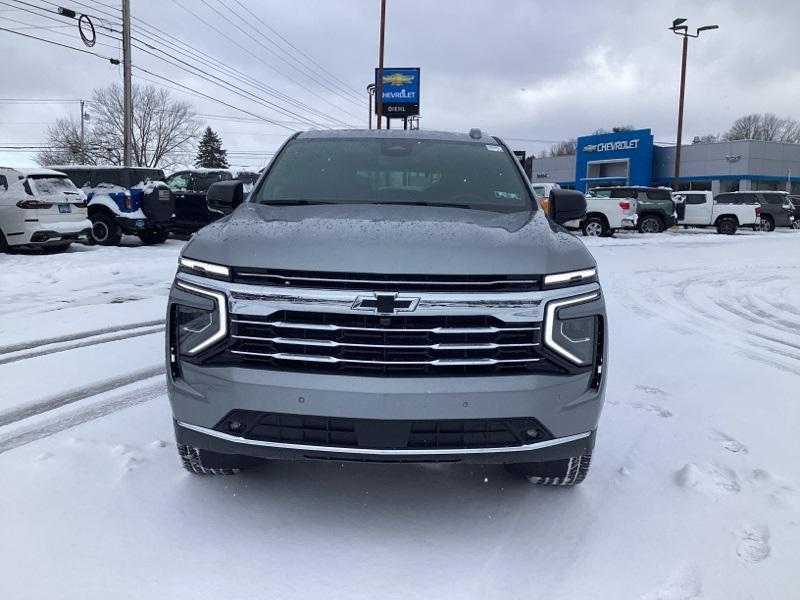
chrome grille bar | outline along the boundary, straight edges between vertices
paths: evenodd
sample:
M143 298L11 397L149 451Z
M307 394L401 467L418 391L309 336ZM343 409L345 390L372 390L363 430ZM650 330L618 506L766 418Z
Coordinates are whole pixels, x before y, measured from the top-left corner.
M328 364L352 364L385 365L394 366L398 365L419 366L489 366L503 364L514 364L540 362L541 358L509 359L476 358L472 359L436 359L425 361L389 361L346 359L326 356L302 355L287 353L272 353L234 350L230 350L233 354L290 361L323 363Z
M323 324L279 321L260 321L241 319L233 317L232 322L242 324L294 329L304 329L322 331L355 331L401 333L418 332L429 332L437 334L490 334L506 332L516 332L535 331L542 328L538 326L516 327L453 327L413 328L367 327L345 326L330 324Z
M323 340L294 338L233 335L233 339L238 339L263 342L271 342L277 344L312 346L333 348L338 347L389 348L394 349L422 349L445 350L490 350L502 348L522 348L539 347L540 343L512 343L508 344L488 343L440 343L424 345L406 344L380 344L346 343L329 340Z

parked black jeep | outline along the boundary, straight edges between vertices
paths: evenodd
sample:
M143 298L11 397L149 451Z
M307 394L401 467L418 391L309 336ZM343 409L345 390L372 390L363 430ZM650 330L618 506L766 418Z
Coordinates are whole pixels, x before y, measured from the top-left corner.
M676 206L669 188L634 186L593 187L591 191L594 196L627 199L635 199L637 204L637 230L642 233L659 233L676 224Z
M193 233L224 215L220 213L209 209L206 202L206 195L209 188L213 183L231 180L233 177L229 171L221 169L193 169L175 172L166 179L166 183L170 187L175 198L175 214L168 227L173 233L186 234Z

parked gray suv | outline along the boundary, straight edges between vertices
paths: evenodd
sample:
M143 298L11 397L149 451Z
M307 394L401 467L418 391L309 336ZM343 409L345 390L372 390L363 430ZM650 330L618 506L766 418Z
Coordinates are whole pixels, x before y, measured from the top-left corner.
M229 215L200 230L184 247L169 301L167 355L169 392L179 453L187 470L199 474L228 474L269 459L326 459L340 461L497 463L546 486L581 483L588 470L604 396L608 336L604 302L593 258L580 241L558 224L583 216L587 202L579 192L555 189L550 196L550 217L542 212L518 161L501 141L473 129L469 134L376 130L298 133L285 142L244 203L241 181L217 182L208 191L208 203Z

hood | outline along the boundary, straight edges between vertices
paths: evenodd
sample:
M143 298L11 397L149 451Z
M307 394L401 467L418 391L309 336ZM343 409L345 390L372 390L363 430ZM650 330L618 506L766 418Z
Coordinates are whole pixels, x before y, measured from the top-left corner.
M531 275L582 269L594 266L595 262L580 240L548 220L542 212L502 213L452 208L414 206L348 205L273 206L245 203L230 215L203 228L185 246L183 255L188 258L237 267L339 272L395 274L484 274Z

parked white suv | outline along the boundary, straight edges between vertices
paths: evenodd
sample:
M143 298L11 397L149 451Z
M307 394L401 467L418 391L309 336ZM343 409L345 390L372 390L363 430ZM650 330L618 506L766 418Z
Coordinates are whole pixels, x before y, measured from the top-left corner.
M66 250L72 242L87 240L92 225L88 219L86 197L64 173L47 169L19 169L0 167L0 253L12 248L37 247L47 252L58 252Z

